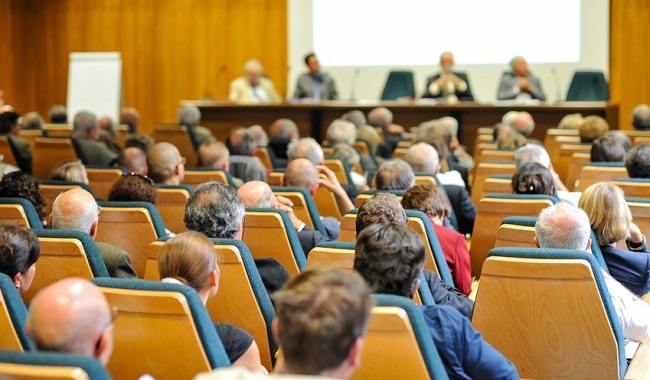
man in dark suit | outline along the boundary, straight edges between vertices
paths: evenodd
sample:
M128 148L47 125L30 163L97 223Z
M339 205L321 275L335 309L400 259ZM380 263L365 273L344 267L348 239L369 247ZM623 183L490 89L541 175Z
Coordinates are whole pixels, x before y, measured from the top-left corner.
M310 53L305 58L305 63L309 71L303 74L298 78L294 94L294 98L299 99L309 99L318 102L324 100L335 100L338 96L334 79L326 73L321 72L318 59L314 53Z
M79 151L80 157L85 165L89 165L110 166L117 158L118 154L112 151L103 143L98 140L98 127L97 120L94 114L86 111L80 111L74 117L72 136Z
M435 98L443 100L449 103L454 103L458 101L474 101L467 74L463 72L457 72L453 71L454 59L452 52L443 52L440 57L441 72L428 78L424 95L423 93L422 98Z

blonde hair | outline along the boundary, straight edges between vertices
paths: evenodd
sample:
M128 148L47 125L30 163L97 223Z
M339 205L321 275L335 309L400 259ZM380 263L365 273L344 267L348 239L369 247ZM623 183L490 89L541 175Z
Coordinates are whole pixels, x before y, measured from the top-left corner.
M599 245L608 245L616 243L626 237L632 220L632 216L629 208L626 204L623 191L617 186L609 182L603 182L592 185L585 190L579 200L578 206L586 212L590 221L591 227L595 234L598 241Z
M65 160L56 165L52 170L50 177L51 180L59 180L79 182L89 184L87 173L85 167L80 160Z
M195 231L189 231L177 235L166 242L161 249L158 261L158 267L161 278L173 278L193 288L198 292L203 288L208 280L210 275L218 267L213 244L205 235Z

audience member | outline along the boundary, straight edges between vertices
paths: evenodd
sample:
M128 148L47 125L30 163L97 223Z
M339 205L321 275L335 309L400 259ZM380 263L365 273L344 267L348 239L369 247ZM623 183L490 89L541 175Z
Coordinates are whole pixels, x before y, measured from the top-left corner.
M470 257L465 238L465 236L444 226L443 220L451 214L451 206L444 190L444 189L432 184L420 184L412 187L404 193L401 203L404 209L422 211L427 215L431 222L445 257L446 262L453 279L455 287L466 295L470 295L472 282L471 275Z
M262 75L263 68L259 61L253 59L246 62L244 69L244 75L232 81L230 87L229 100L233 102L242 103L271 103L280 102L281 100L276 91L273 82L269 79Z
M378 190L406 190L415 184L415 176L413 171L406 161L399 159L392 159L384 162L379 168L375 176L375 185Z
M148 175L157 183L175 185L181 184L184 178L185 166L186 158L181 156L177 148L173 144L166 142L161 142L154 145L147 153L147 159Z
M22 129L27 130L43 130L43 126L44 120L41 115L37 112L27 112L22 118Z
M421 98L437 98L445 101L451 104L461 101L475 101L469 83L467 74L463 72L457 72L453 70L454 66L454 55L450 52L443 52L440 56L440 73L434 75L427 78L427 82L425 87L425 91Z
M340 119L335 119L329 126L326 132L326 135L328 144L332 146L336 144L341 143L346 144L352 146L356 138L356 129L353 123Z
M416 143L425 143L431 145L436 151L438 155L438 161L444 161L448 163L449 169L459 172L464 184L463 186L469 189L469 183L468 176L474 165L474 161L472 157L466 153L464 148L460 146L457 139L454 134L457 129L457 123L455 119L451 118L444 118L421 123L419 126ZM453 150L454 154L450 154Z
M80 151L83 163L87 165L110 166L117 157L117 154L109 149L105 144L97 140L98 136L98 127L95 115L86 111L80 111L75 116L73 126L72 137L75 138L76 144Z
M139 126L140 120L140 115L137 109L131 107L127 107L122 109L119 120L119 124L128 125L128 130L130 134L134 134L138 133Z
M512 185L513 193L518 194L530 194L551 195L555 195L555 189L552 176L549 170L542 165L536 162L529 162L520 167L512 177Z
M542 101L547 100L541 86L539 79L529 72L528 65L524 57L520 56L516 56L510 61L511 71L504 74L501 79L497 97L498 100L504 100L527 101L532 99L536 99Z
M87 185L89 184L89 181L86 169L80 160L66 160L58 163L52 170L50 174L50 180L70 181L83 183Z
M530 113L523 111L517 113L512 122L512 127L521 134L526 137L530 137L535 127L535 123Z
M77 278L66 278L56 282L40 291L32 301L30 305L28 318L25 328L37 351L47 351L74 354L96 359L104 366L108 363L113 349L113 321L117 314L117 310L111 308L104 294L91 282L85 279Z
M230 151L229 166L230 173L235 177L240 178L243 182L247 182L255 180L266 182L267 178L266 170L259 159L253 156L253 151L255 147L255 141L253 137L246 128L237 128L232 130L228 139L227 144Z
M266 132L262 126L256 124L249 127L246 129L253 138L256 147L264 147L268 146L268 136Z
M204 235L195 231L189 231L178 235L168 240L161 248L158 260L158 269L163 283L174 283L188 286L195 289L204 306L208 300L216 295L219 288L220 272L213 243ZM261 371L261 366L259 350L252 336L247 332L231 324L214 322L214 326L232 365L245 367L253 371Z
M591 143L602 135L610 129L606 120L599 116L590 115L585 117L579 129L579 136L582 143Z
M646 104L639 104L634 108L632 118L632 124L635 129L640 130L650 130L650 105Z
M556 194L561 201L577 205L577 201L581 193L573 192L569 192L567 188L554 170L549 156L543 146L533 143L528 143L515 151L515 169L517 170L527 163L536 162L549 169L552 176Z
M54 105L49 109L48 113L48 117L49 123L56 124L68 124L68 118L65 106L61 105Z
M523 135L518 132L511 130L506 132L499 135L496 141L496 146L498 150L515 150L527 143L527 139Z
M298 158L303 158L309 160L314 165L322 165L324 162L324 154L322 149L316 140L310 137L302 138L289 144L287 152L288 160L291 161Z
M0 135L6 136L13 151L17 166L22 170L31 173L33 160L32 151L29 142L20 136L21 126L19 121L20 117L18 113L11 111L0 113Z
M148 175L147 157L144 151L137 147L127 147L122 150L119 156L116 164L124 168L129 172L144 175Z
M15 171L10 173L5 174L0 181L0 197L14 197L26 199L33 205L43 225L48 225L46 210L47 202L35 178L29 173L22 171Z
M30 229L10 223L2 223L0 226L0 272L10 277L18 292L23 293L27 291L30 287L36 271L35 263L39 259L41 248L38 239Z
M300 137L298 128L295 123L290 119L278 119L273 122L269 129L269 141L268 146L273 152L276 158L277 165L282 168L286 167L288 159L287 152L288 147L291 142L297 141Z
M414 232L404 226L391 224L385 225L376 224L367 227L359 233L355 250L354 268L368 283L374 293L390 294L412 298L420 285L420 278L426 258L424 245L421 238ZM424 306L420 308L434 343L450 378L482 378L519 379L515 366L485 341L480 333L474 330L469 319L465 317L452 307L437 304L432 306Z
M631 148L631 142L628 136L624 133L620 131L608 131L593 142L591 150L591 162L624 162L628 153Z
M641 178L650 179L650 144L642 144L630 150L625 161L625 166L630 178Z
M633 293L640 297L650 291L650 255L648 251L645 237L637 226L632 221L632 216L622 191L619 187L610 182L602 182L593 185L586 189L580 198L578 206L584 210L589 218L591 228L594 232L606 263L611 275ZM628 250L621 250L616 247L616 243L624 239Z
M364 113L360 110L351 110L341 115L340 119L353 123L357 129L367 124L367 120Z
M589 218L585 212L576 206L565 204L558 204L542 210L535 225L535 243L542 248L569 249L591 252L591 230ZM615 309L625 339L637 342L648 342L650 338L650 305L629 292L623 285L603 270L602 272L608 292Z
M216 141L211 130L207 128L200 126L201 116L200 110L195 106L182 106L178 112L178 124L185 126L192 137L193 144L195 144L195 149L198 149L203 143Z
M377 107L368 112L368 124L377 129L384 135L385 143L380 144L376 153L381 157L387 159L392 157L392 154L405 131L403 127L395 124L393 124L393 115L391 111L384 107Z
M377 156L377 150L382 141L382 138L378 132L377 129L369 125L363 125L357 129L357 139L365 141L368 143L371 155ZM382 158L374 157L378 160Z
M145 154L156 144L151 136L142 134L135 134L131 134L126 137L124 143L124 148L135 147L141 149Z
M387 193L378 193L368 200L359 208L355 224L356 236L358 237L363 230L369 226L376 224L386 225L387 224L394 224L406 227L408 223L408 219L405 212L398 199L395 195ZM457 289L444 283L435 272L424 270L424 277L430 289L436 304L452 306L462 314L469 318L472 314L474 302L470 300Z
M371 313L372 301L370 290L361 277L356 273L336 268L318 266L307 269L272 296L276 311L276 318L273 323L273 331L281 347L282 356L275 368L275 374L268 377L279 379L320 378L348 380L360 364L363 341ZM196 376L195 380L239 379L264 380L265 375L252 376L240 368L220 369Z
M92 195L85 190L77 188L72 189L60 194L55 200L52 206L52 211L50 218L53 230L73 230L82 232L90 235L93 240L96 238L99 226L99 214L101 209L97 204ZM115 246L102 242L95 241L97 248L111 277L133 279L138 278L132 266L131 260L127 253Z
M334 79L328 74L321 71L319 61L314 53L310 53L305 56L304 61L309 71L298 76L294 93L294 99L308 99L315 102L319 102L323 100L333 100L337 99L338 95Z
M147 202L155 205L157 198L157 188L153 180L145 175L143 175L132 172L122 174L112 186L108 196L108 201L115 202Z
M409 147L404 157L404 159L411 167L414 172L430 174L434 174L443 185L453 185L465 188L465 182L464 182L460 172L453 170L444 173L440 173L441 166L439 162L439 155L436 149L432 146L423 142L418 142Z
M353 146L343 143L337 143L332 148L332 153L330 157L332 159L338 159L345 163L350 171L349 173L356 191L357 193L369 190L365 176L352 169L361 164L361 157L357 151Z
M113 153L119 154L122 149L120 145L116 142L118 135L115 124L112 119L108 116L104 116L98 119L97 140L101 142L107 146Z
M224 238L240 240L243 238L245 209L241 198L232 187L211 180L198 186L188 200L185 207L184 223L188 230L200 232L210 238ZM271 293L279 289L289 278L288 272L278 261L272 258L257 258L254 259L262 280L268 292Z
M564 116L560 121L558 125L558 129L579 129L584 121L584 117L579 113L575 113L573 114L569 114Z

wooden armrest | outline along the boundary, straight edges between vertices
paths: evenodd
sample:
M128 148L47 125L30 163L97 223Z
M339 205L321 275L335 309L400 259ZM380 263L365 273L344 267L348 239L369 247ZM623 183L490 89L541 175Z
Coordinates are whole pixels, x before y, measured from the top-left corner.
M626 380L646 379L650 378L650 343L643 343L639 345L639 346L628 368L624 378Z

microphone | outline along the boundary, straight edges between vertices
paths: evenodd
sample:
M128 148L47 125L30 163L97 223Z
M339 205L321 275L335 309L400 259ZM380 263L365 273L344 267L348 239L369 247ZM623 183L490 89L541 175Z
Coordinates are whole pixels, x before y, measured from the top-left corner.
M355 89L357 80L360 73L360 68L356 68L353 74L350 87L350 101L354 101L356 100L355 93Z
M561 91L558 77L557 72L555 67L551 67L551 69L550 69L554 79L556 87L556 103L560 103L561 101Z

